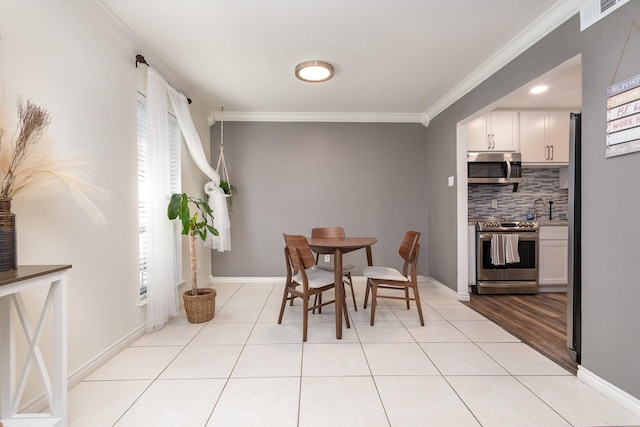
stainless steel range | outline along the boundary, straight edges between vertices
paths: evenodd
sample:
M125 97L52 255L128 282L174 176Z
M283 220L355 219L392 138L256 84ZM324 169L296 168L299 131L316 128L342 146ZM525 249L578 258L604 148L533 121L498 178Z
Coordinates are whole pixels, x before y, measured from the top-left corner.
M530 294L538 292L538 241L539 223L535 221L512 222L487 220L476 222L476 252L477 256L476 265L476 282L475 291L479 294Z

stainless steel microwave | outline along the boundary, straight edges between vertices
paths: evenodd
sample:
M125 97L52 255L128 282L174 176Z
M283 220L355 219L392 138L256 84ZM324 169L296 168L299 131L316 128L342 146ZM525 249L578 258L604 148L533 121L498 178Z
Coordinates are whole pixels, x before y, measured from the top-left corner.
M517 191L517 186L522 180L521 157L521 153L471 152L467 155L468 163L468 183L475 184L497 184L501 185L514 184L514 191Z

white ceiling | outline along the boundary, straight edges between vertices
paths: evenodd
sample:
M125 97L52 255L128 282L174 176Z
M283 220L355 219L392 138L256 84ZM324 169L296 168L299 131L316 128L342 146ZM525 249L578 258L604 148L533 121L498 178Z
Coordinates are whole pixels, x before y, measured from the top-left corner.
M322 117L327 120L346 117L354 121L385 121L426 122L529 46L579 10L582 0L327 0L313 2L308 0L179 0L73 0L85 9L101 9L129 29L131 49L137 49L155 68L168 70L175 78L174 84L192 98L199 98L212 112L224 106L226 120L289 115ZM294 67L300 62L313 59L329 61L335 66L335 77L326 83L303 83L294 77ZM570 102L568 91L561 98ZM508 106L520 107L515 99Z

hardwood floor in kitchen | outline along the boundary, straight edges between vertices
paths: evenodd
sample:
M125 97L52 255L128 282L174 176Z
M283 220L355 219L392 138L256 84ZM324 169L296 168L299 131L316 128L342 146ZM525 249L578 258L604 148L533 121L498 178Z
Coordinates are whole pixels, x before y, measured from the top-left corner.
M470 301L465 303L476 311L493 321L518 338L574 374L578 371L576 363L569 357L566 344L567 329L566 325L567 293L542 293L534 295L483 295L471 294Z

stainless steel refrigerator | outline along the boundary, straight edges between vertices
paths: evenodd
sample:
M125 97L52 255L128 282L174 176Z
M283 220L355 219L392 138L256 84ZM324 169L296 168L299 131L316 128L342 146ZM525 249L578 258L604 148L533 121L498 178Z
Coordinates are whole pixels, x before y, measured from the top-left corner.
M568 256L569 278L567 298L567 346L571 359L580 365L581 347L581 113L571 113L570 122L569 173L569 185L568 202L569 206L568 237L569 241Z

